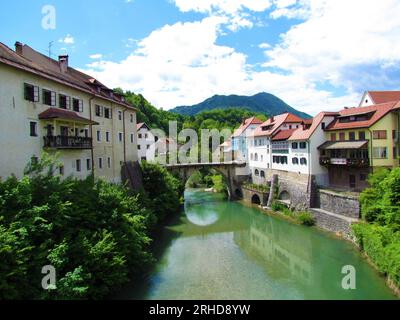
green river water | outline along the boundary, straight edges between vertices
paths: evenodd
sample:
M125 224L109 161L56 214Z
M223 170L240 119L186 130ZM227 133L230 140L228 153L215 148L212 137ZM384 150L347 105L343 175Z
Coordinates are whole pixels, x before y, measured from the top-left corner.
M182 299L186 300L243 299L269 300L286 299L395 299L394 295L386 285L384 280L365 260L353 245L317 229L296 225L274 216L267 216L257 208L247 206L241 203L224 201L222 196L195 190L188 190L185 195L186 200L184 213L161 233L156 242L156 253L159 257L159 262L146 280L132 288L128 289L122 294L124 299L154 299L167 300ZM343 277L342 268L347 265L355 266L356 272L356 290L344 290L341 285Z

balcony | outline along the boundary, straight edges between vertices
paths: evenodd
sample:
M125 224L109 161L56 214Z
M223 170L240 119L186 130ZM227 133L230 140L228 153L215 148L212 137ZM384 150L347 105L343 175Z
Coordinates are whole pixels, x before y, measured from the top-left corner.
M45 136L44 139L44 148L61 149L70 149L79 150L92 149L92 138L85 137L69 136Z
M370 160L367 158L339 158L321 157L320 160L320 164L323 166L341 166L360 167L369 167L370 165Z

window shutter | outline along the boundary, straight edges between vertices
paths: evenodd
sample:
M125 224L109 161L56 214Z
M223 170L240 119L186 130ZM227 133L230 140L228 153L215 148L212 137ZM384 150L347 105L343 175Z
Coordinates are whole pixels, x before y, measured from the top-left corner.
M34 102L39 102L39 87L35 86L34 87Z
M83 100L79 100L79 112L83 112Z
M55 92L51 92L51 106L56 106L56 94Z
M67 110L71 110L71 98L68 96L66 96L66 108Z

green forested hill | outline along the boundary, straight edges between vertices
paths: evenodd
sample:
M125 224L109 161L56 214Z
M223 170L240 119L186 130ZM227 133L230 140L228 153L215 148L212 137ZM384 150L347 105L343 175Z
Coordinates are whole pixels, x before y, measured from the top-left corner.
M251 111L268 115L276 115L289 112L304 118L311 118L308 114L299 111L293 108L277 97L271 94L263 92L252 96L244 96L232 95L228 96L218 95L212 97L199 104L191 106L185 106L177 107L171 110L172 112L183 115L195 115L205 111L216 109L237 108L243 108Z
M232 131L236 128L239 127L243 119L249 118L256 115L261 120L266 120L267 118L266 114L261 112L256 112L241 108L216 109L205 111L193 116L182 115L164 110L158 109L149 103L142 95L131 92L130 91L124 92L120 89L115 89L120 93L124 93L128 102L134 105L139 111L137 114L137 123L145 122L153 129L159 128L168 133L168 127L169 121L178 121L178 132L184 128L191 128L197 131L201 129L231 129Z

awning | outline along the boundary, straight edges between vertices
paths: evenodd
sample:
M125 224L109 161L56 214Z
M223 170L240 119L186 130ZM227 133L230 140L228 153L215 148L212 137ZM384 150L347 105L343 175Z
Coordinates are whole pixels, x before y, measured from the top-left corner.
M320 146L318 149L325 150L331 150L350 149L361 149L367 145L368 145L368 141L337 141L339 142L333 141L329 141Z
M61 120L70 121L87 125L96 125L100 124L96 122L86 118L82 117L78 114L75 112L62 109L54 108L50 108L40 114L39 115L39 119L42 120L49 120L56 119Z

